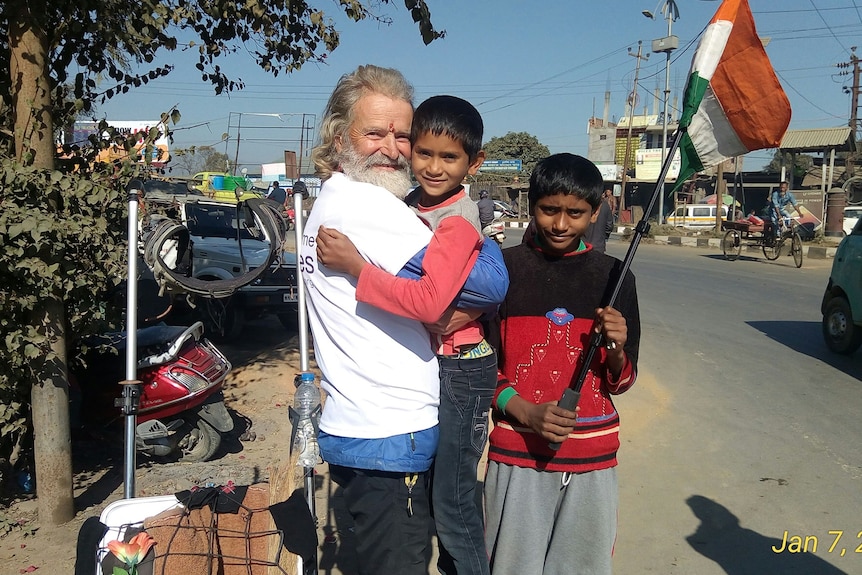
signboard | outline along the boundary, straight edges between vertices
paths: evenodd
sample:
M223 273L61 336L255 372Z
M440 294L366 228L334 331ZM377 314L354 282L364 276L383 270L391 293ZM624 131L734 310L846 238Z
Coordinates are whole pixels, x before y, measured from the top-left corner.
M639 180L650 181L657 181L661 171L662 163L662 150L658 148L656 149L640 149L636 150L635 163L635 178ZM677 151L671 163L666 179L668 182L677 180L680 170L680 153Z
M507 159L503 160L485 160L481 167L479 169L480 172L501 171L513 172L522 170L522 160L518 159Z
M622 166L615 164L597 164L597 167L602 175L603 181L616 181L621 180L622 174Z
M144 139L152 127L160 127L160 136L154 143L151 159L153 166L163 166L169 159L169 141L160 126L160 122L150 121L108 121L108 124L124 137L131 135L139 135L138 141L135 147L140 154L143 146ZM72 142L81 145L86 145L88 136L92 134L98 133L98 122L88 121L76 121L73 128ZM124 149L113 141L107 148L99 152L95 161L108 163L123 159L128 156ZM99 135L101 139L107 140L111 137L106 132Z

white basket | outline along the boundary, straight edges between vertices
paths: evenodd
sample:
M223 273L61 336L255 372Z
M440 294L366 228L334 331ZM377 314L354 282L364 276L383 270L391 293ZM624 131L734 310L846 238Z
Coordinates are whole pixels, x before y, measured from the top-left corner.
M170 509L183 507L174 495L166 495L126 499L122 499L109 504L101 513L100 520L108 529L99 544L96 571L95 575L101 575L101 563L108 552L107 543L114 540L124 540L126 531L129 527L141 528L145 520L151 517ZM303 573L303 565L302 558L297 555L297 573Z
M130 527L140 528L146 519L169 509L182 506L174 495L167 495L126 499L122 499L109 504L102 512L99 520L109 528L100 542L98 551L96 575L101 575L101 563L108 552L107 543L114 540L124 541L126 530Z

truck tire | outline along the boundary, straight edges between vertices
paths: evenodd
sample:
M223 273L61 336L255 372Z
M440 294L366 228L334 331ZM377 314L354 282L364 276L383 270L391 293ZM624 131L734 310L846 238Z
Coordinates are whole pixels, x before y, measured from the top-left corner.
M245 321L244 309L235 297L217 299L205 298L202 312L205 316L203 320L207 336L217 343L227 343L235 340L241 335Z
M844 355L852 355L862 344L862 330L854 324L849 302L843 296L834 296L826 305L822 322L822 331L825 343L832 352Z

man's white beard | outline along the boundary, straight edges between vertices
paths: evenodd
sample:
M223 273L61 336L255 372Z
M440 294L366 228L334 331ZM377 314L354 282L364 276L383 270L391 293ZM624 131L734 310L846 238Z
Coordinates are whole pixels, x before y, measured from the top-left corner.
M340 157L340 163L343 173L353 180L373 184L384 188L400 199L404 199L411 186L408 160L402 155L397 160L393 160L378 152L370 156L364 156L358 153L352 145L348 144L343 147ZM376 166L388 166L396 169L377 169Z

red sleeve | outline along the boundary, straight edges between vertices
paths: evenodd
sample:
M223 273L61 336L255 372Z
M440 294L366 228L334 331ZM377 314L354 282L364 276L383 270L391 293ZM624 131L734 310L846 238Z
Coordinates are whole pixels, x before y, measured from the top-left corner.
M424 322L435 322L452 303L465 282L481 248L482 237L467 220L457 215L442 219L434 233L423 258L423 274L420 280L395 277L373 265L365 266L358 279L356 294L357 300L401 316Z
M623 393L629 389L634 384L636 377L636 372L633 365L626 354L626 359L623 367L621 371L620 376L617 381L613 381L610 373L607 374L607 385L609 393L613 395L618 395Z

